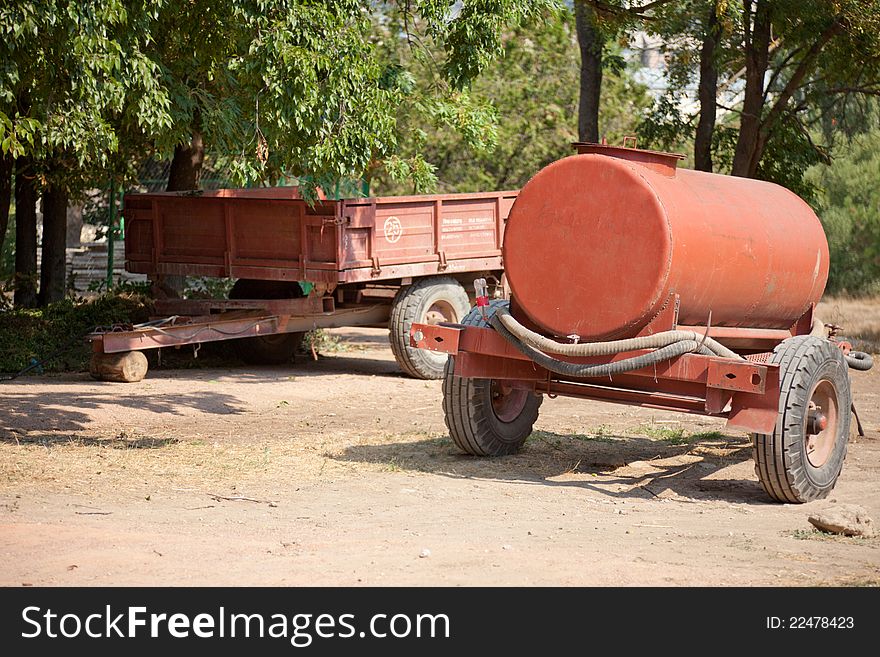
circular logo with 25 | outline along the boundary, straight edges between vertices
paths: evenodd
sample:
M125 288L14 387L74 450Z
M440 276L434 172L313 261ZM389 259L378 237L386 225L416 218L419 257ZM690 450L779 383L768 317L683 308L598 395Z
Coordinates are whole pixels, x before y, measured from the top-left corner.
M390 243L396 243L401 238L403 231L402 225L399 219L395 216L389 216L384 223L384 235L386 240Z

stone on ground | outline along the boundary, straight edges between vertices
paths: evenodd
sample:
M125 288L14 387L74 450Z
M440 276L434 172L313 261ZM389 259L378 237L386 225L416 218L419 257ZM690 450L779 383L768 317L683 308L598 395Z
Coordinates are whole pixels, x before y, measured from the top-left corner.
M872 537L875 533L873 522L864 508L854 504L839 504L815 511L807 518L811 524L821 531L849 536Z

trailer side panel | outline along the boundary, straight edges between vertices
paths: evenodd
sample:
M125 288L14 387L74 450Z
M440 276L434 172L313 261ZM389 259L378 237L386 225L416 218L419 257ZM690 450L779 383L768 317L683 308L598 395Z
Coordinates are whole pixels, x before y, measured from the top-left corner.
M429 275L446 272L500 269L503 226L517 192L378 198L335 201L321 200L311 207L291 188L248 190L220 190L216 192L137 194L125 196L127 271L152 275L179 275L286 280L307 280L329 284Z

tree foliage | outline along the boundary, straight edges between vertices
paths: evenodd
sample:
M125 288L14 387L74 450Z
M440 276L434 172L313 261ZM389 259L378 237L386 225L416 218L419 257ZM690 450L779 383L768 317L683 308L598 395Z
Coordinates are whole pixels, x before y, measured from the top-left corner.
M534 19L502 36L503 54L472 83L467 93L467 101L474 109L469 115L479 119L469 124L467 132L454 128L454 123L433 120L432 113L418 113L407 102L401 106L399 122L411 125L410 138L401 144L403 157L419 154L433 164L439 192L460 192L518 188L541 168L554 160L571 154L571 143L578 140L579 68L574 13L569 9L543 19ZM619 143L623 136L633 134L640 118L652 103L646 88L634 81L630 71L624 66L617 47L612 43L605 61L615 63L604 76L600 130L610 143ZM377 171L373 187L381 193L412 193L411 184L395 182L385 171ZM431 83L433 62L430 57L407 70L415 70L414 87ZM391 59L411 56L407 45L394 44ZM456 106L451 102L446 111Z
M803 174L810 165L827 160L828 148L837 130L824 133L821 141L815 140L819 126L840 125L843 116L854 117L861 103L853 102L854 95L877 95L880 82L880 2L856 0L829 1L823 0L679 0L672 2L642 3L636 19L631 8L638 3L586 1L612 16L619 5L629 6L630 29L639 28L662 38L667 62L667 92L639 131L655 146L681 148L694 142L698 120L717 103L718 119L710 133L711 157L717 171L774 180L809 198L813 191ZM694 103L695 89L710 63L717 75L717 90L699 105ZM710 28L717 43L706 49ZM711 62L702 61L701 54L711 52Z
M175 146L188 140L194 128L201 130L214 156L225 158L242 181L256 182L307 173L317 178L361 174L373 163L394 157L399 135L396 110L407 94L406 76L389 69L370 34L376 16L400 18L387 31L410 42L427 37L441 47L443 82L428 91L461 102L447 113L447 123L483 107L468 105L465 87L500 53L502 31L556 6L554 0L472 0L458 4L440 0L394 3L359 0L246 0L173 2L169 0L13 0L0 9L3 67L0 76L0 149L15 156L65 156L65 163L90 172L149 151L169 157ZM410 166L410 173L417 174L421 166ZM418 25L423 34L410 32Z
M301 175L319 184L342 178L368 178L380 192L461 191L518 187L547 162L568 153L568 144L577 138L579 66L573 3L554 0L58 0L6 0L0 7L0 171L16 170L16 188L32 207L37 196L56 193L54 205L86 188L131 179L144 157L168 158L199 136L212 163L233 173L238 183L261 184ZM838 152L838 166L848 172L849 158L861 153L857 166L873 167L867 151L833 151L835 138L863 133L869 104L863 100L880 94L880 0L576 0L591 11L591 25L601 43L598 74L602 86L595 131L613 143L639 125L642 145L677 151L701 143L700 167L776 181L807 197L828 186L820 202L831 232L843 221L832 209L845 207L852 229L835 244L861 244L874 237L869 211L859 220L855 200L838 189L836 178L804 171ZM654 103L623 67L619 42L638 29L663 38L668 92ZM31 235L34 212L20 207L19 234ZM858 265L866 280L873 275L872 255ZM860 287L861 273L851 281L836 279L843 288ZM24 279L34 280L28 263Z
M0 28L4 37L0 46L0 150L15 157L26 156L35 159L64 158L65 170L94 170L106 165L112 154L118 150L121 126L131 125L154 132L168 126L170 101L160 82L159 69L143 52L152 43L150 26L157 16L156 3L145 0L139 3L108 0L97 2L80 2L72 0L16 0L0 6Z
M16 172L42 195L51 194L55 226L70 195L113 178L120 182L131 177L144 157L192 153L192 168L200 167L204 148L231 170L239 183L257 184L306 174L313 183L355 177L384 165L390 174L409 177L421 189L434 183L430 165L417 153L402 159L398 151L405 126L398 123L398 107L410 97L407 71L387 61L372 36L377 19L387 21L389 37L412 44L427 39L441 47L441 80L423 89L419 106L479 145L493 132L474 127L486 125L484 104L470 101L466 87L500 51L503 31L557 6L555 0L424 0L399 3L359 0L11 0L0 6L0 151L5 169L17 158ZM43 263L60 263L61 269L42 278L54 296L63 286L64 237L55 229L43 241ZM33 235L31 214L17 225ZM33 280L30 263L19 278ZM199 180L183 171L181 180Z
M832 266L827 289L835 292L860 293L880 293L880 189L876 183L880 178L880 122L876 113L869 116L866 123L870 131L839 141L833 152L832 165L817 165L807 172L807 180L820 190L815 205L828 237Z

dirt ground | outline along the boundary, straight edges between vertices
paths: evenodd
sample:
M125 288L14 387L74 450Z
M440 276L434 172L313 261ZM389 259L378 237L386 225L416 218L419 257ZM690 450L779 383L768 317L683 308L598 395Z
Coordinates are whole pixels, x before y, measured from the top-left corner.
M0 387L0 585L880 585L880 539L833 538L813 531L806 516L828 501L799 506L770 503L756 481L747 434L723 429L723 421L572 399L545 400L535 433L518 456L479 460L458 454L444 429L439 382L408 379L399 373L381 330L343 330L349 348L313 362L306 356L290 367L153 370L141 384L96 383L83 374L19 379ZM870 372L852 374L856 402L868 435L852 440L844 471L831 500L861 504L880 521L880 370Z

